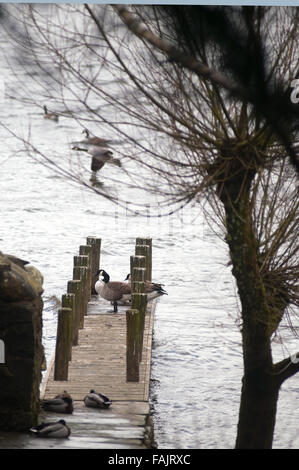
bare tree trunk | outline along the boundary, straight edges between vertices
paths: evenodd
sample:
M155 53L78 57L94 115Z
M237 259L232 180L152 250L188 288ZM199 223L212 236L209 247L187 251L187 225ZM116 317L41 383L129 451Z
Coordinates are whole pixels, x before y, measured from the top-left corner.
M227 240L229 247L233 268L232 272L236 279L242 307L242 331L244 366L244 372L236 448L271 448L275 422L279 385L273 373L273 365L270 340L271 310L267 301L265 288L260 272L258 246L252 222L252 212L250 206L250 186L254 176L254 170L245 170L241 157L230 171L232 177L227 179L223 184L218 183L218 194L224 204L226 216Z
M262 369L245 373L243 380L239 418L236 445L236 449L272 449L272 444L275 424L279 386L278 384L268 372Z

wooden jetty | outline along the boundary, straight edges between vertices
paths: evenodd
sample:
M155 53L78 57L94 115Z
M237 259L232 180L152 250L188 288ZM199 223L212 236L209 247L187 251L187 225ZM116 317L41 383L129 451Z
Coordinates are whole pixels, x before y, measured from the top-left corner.
M151 239L136 239L135 255L131 256L132 292L132 305L119 307L118 313L113 313L113 307L94 294L95 273L99 267L101 240L88 236L86 247L80 247L79 256L74 257L73 280L68 283L68 293L62 296L62 306L59 312L58 320L56 350L43 381L41 391L41 399L52 398L65 390L71 395L74 401L74 414L68 415L42 412L41 419L48 421L64 418L71 429L71 436L67 439L55 440L55 448L145 449L153 446L152 425L150 416L149 395L152 339L155 308L155 301L147 304L144 286L145 279L151 280ZM105 410L91 409L84 406L83 399L91 388L108 396L112 401L111 407ZM34 447L46 445L36 438Z

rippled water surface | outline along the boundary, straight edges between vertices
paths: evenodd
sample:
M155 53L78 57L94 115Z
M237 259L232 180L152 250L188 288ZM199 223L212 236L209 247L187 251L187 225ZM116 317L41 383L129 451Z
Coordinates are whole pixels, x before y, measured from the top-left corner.
M2 143L0 156L1 172L1 230L0 235L1 251L13 254L28 260L44 274L44 342L48 361L52 354L55 343L57 312L57 302L65 291L67 282L72 276L73 256L78 254L79 245L85 244L87 235L102 238L102 267L108 271L113 279L123 279L129 270L129 257L134 251L135 236L150 236L153 240L153 279L164 283L168 295L159 300L156 311L152 360L151 400L154 410L155 437L159 448L233 448L235 441L242 373L241 337L238 327L238 307L225 244L209 228L198 208L186 208L178 214L160 219L148 219L128 213L108 200L58 175L50 168L44 166L25 150L22 143L1 126L0 137ZM70 141L81 138L81 128L69 119L63 118L57 123L45 121L38 106L27 106L7 98L1 107L1 122L16 133L27 135L29 127L35 145L46 154L59 156L62 165L69 165ZM298 378L294 377L284 384L279 400L274 448L295 448L299 446L298 418ZM110 180L106 184L106 178L126 178L117 167L105 165L101 172L101 179L110 191L117 193L119 187ZM274 344L274 356L279 359L296 351L296 341L284 332L285 344ZM144 196L125 189L121 195L122 199L143 201ZM6 64L2 63L7 79L12 80L12 75ZM89 162L82 162L83 170L89 171ZM20 69L18 80L27 80ZM151 198L147 195L147 202L151 203Z

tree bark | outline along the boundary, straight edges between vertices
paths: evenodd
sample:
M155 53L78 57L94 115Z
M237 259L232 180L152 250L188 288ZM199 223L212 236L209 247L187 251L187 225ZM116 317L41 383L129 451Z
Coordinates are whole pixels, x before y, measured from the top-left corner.
M227 232L227 242L229 246L233 268L232 272L236 279L242 307L242 333L244 369L236 448L271 448L272 444L276 413L276 407L279 390L279 384L273 370L270 338L271 334L271 309L268 304L265 288L260 274L258 246L252 221L250 202L250 186L255 173L243 167L244 159L239 158L239 168L235 167L225 171L233 176L225 179L223 184L218 184L218 194L225 207Z
M237 436L235 449L271 449L272 447L279 391L279 385L272 375L262 370L256 370L249 373L245 373L243 379Z

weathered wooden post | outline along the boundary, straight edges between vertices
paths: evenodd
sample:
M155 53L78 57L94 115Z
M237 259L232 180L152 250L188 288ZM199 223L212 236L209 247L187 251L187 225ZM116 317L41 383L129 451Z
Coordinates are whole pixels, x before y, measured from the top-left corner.
M87 245L91 246L92 248L91 265L91 295L97 295L97 293L94 288L94 286L99 277L94 274L98 271L100 264L100 259L101 243L101 239L92 237L87 237Z
M74 266L73 271L73 280L79 280L80 282L80 312L79 329L82 329L84 325L84 316L87 310L87 304L85 295L86 287L85 289L86 284L87 274L87 268L82 266Z
M64 307L58 310L58 319L57 330L56 343L55 362L54 377L54 381L60 381L68 379L68 374L69 354L71 341L72 321L72 309Z
M130 260L131 268L131 288L132 308L126 312L127 332L127 381L139 382L139 363L142 352L140 352L140 347L142 331L142 323L144 304L146 308L145 283L144 285L145 273L145 267L139 267L140 265L145 266L145 258L140 256L131 256Z
M80 312L83 316L87 314L87 306L89 299L89 295L88 277L90 270L89 266L88 265L88 256L78 255L80 256L74 256L74 269L77 267L81 267L85 268L83 272L81 272L81 276L79 279L81 279L82 284L83 304L83 312ZM75 280L74 275L74 271L73 273L73 277ZM75 278L78 279L77 277Z
M132 296L131 294L132 302L132 309L137 309L139 312L139 320L138 343L139 345L138 350L139 363L142 359L143 341L143 335L145 320L146 309L147 303L147 296L145 292L145 284L144 280L146 271L145 268L133 268L132 277Z
M145 257L145 270L146 268L145 279L148 280L149 280L149 246L147 245L136 245L135 248L135 255L137 256L141 256Z
M86 279L84 287L85 291L84 290L86 302L87 301L88 302L90 297L88 296L90 295L89 290L88 282L90 270L89 263L89 256L85 255L81 255L77 256L74 256L74 267L82 267L86 268Z
M87 288L86 293L88 300L89 301L91 297L91 293L92 273L92 246L88 245L81 245L79 248L79 255L87 256L88 258L88 273Z
M135 309L131 309L126 311L126 317L127 333L126 337L127 341L126 358L126 366L127 382L139 382L139 311Z
M138 237L136 240L135 251L135 255L140 257L145 256L145 270L146 268L145 277L145 281L152 281L152 238L142 238ZM140 298L139 302L142 302L142 306L138 308L140 308L140 332L141 330L140 337L140 360L142 360L143 340L143 335L145 323L145 317L146 313L147 301L141 300ZM134 303L132 298L132 308L136 308Z
M70 346L69 353L69 360L71 360L72 352L73 332L73 328L75 312L75 295L70 293L69 293L62 295L62 300L61 304L62 308L67 308L71 309L72 313L71 331L70 332L71 337L69 343L69 348Z
M142 251L145 250L145 254L147 257L147 269L146 280L152 281L152 239L150 238L142 238L138 237L137 239L136 237L136 243L135 254L143 254ZM148 250L136 248L138 247L137 246L148 246Z
M81 281L79 280L70 280L72 281L68 281L67 288L67 292L70 294L74 294L75 296L75 310L73 316L73 344L74 346L78 345L78 332L80 324L80 320L81 298Z
M133 255L131 256L130 257L130 267L131 279L132 277L133 268L146 268L146 257L144 256L139 256Z

